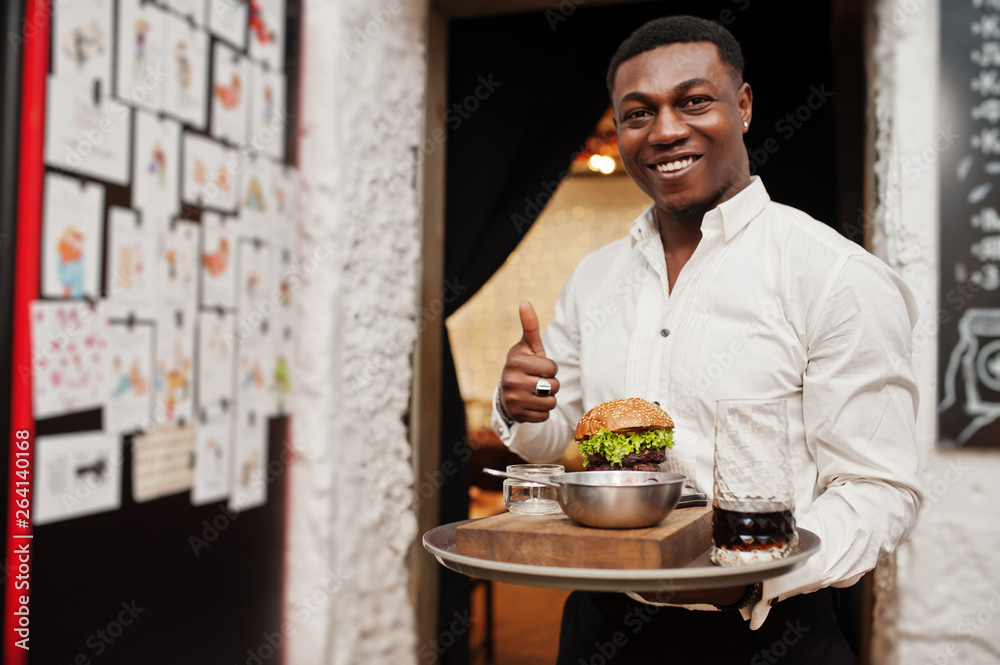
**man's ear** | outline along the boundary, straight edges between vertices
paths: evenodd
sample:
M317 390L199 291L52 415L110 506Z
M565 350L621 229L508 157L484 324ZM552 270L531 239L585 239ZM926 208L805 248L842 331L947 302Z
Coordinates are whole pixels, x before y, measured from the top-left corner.
M738 90L736 99L740 114L741 122L748 126L752 119L752 106L753 94L749 83L743 82Z

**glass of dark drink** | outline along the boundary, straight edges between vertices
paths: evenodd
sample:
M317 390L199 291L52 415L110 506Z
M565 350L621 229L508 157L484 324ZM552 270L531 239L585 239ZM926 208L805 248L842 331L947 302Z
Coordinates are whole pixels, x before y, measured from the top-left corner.
M784 400L721 400L717 402L716 415L713 514L713 542L710 559L717 565L736 566L784 558L794 549L798 541L794 516L794 491L790 463L787 404Z

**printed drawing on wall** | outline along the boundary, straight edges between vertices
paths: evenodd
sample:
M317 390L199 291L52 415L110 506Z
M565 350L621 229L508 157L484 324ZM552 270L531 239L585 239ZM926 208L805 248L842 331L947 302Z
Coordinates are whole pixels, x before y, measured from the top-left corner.
M97 298L100 292L101 252L103 241L103 214L105 191L103 186L48 172L45 177L42 258L43 269L41 289L42 296L54 298Z
M38 419L98 408L106 401L110 377L109 322L106 315L85 302L33 301L30 308L33 357L32 364L34 416Z
M155 111L163 110L163 99L164 90L162 73L168 71L168 62L166 50L166 12L146 0L119 0L118 7L116 75L116 97L125 103L145 107Z
M155 261L156 238L155 231L142 223L140 215L134 210L112 206L108 213L108 304L111 317L124 318L130 317L146 319L153 318L156 312L157 291L152 272Z
M121 440L117 435L100 432L81 432L81 433L41 436L36 440L34 496L32 515L35 526L117 509L121 507L123 457Z
M111 363L109 389L109 396L104 406L103 431L113 433L122 433L147 427L152 423L153 369L153 333L151 324L111 324L110 333L110 353Z
M74 79L85 85L98 80L104 93L110 93L111 75L111 55L113 0L77 0L73 2L53 3L53 70L56 75L67 80Z
M162 213L173 213L179 211L180 139L180 126L177 122L142 111L137 111L135 123L135 140L133 162L133 184L132 203L135 208Z
M206 125L209 57L208 50L209 37L205 31L180 18L169 16L167 23L166 57L169 63L165 84L166 88L163 101L164 110L190 126L199 129L204 129Z

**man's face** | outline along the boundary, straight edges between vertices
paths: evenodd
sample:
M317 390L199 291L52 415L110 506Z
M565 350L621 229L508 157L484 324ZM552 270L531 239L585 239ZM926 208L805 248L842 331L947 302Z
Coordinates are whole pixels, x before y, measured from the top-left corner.
M676 217L701 219L704 213L734 195L749 183L749 162L742 138L745 122L749 122L752 108L752 94L748 85L734 80L734 75L719 57L717 47L710 42L675 43L645 52L622 63L616 73L613 98L619 149L626 171L663 213Z

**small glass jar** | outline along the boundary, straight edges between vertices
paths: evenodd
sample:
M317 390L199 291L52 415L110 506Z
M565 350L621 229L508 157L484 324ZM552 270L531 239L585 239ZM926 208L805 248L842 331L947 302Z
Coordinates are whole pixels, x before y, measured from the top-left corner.
M508 478L503 481L503 493L504 503L510 512L519 514L538 515L558 514L562 512L558 499L557 488ZM557 464L519 464L507 466L507 472L527 477L545 478L558 474L564 473L564 466Z

